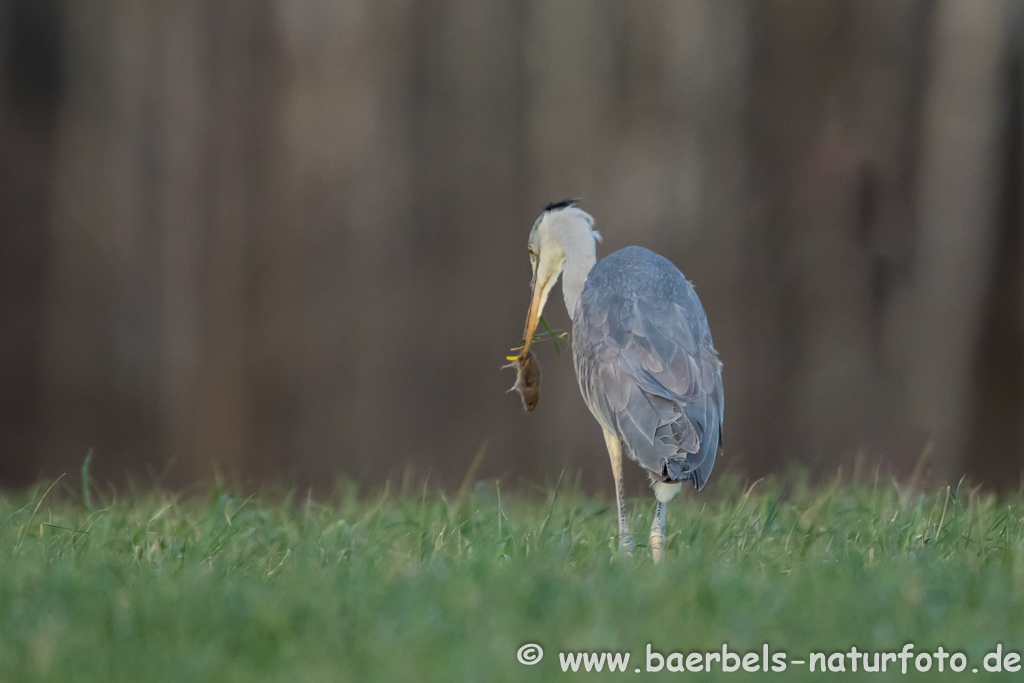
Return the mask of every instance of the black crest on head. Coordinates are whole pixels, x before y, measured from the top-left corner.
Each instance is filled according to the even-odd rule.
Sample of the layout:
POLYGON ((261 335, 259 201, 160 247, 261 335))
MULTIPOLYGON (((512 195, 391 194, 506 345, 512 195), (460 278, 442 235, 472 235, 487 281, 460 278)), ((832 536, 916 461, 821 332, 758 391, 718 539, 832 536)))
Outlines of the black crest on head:
POLYGON ((572 206, 581 201, 581 198, 570 198, 555 202, 550 203, 545 207, 544 212, 548 211, 567 208, 572 206))

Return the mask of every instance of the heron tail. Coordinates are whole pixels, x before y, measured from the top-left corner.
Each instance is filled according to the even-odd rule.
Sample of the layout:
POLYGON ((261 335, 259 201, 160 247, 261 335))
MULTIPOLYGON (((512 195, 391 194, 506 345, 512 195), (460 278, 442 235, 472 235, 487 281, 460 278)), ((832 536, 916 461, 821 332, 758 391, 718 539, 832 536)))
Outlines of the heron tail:
POLYGON ((691 471, 684 458, 673 457, 666 460, 664 474, 670 481, 678 481, 690 478, 691 471))

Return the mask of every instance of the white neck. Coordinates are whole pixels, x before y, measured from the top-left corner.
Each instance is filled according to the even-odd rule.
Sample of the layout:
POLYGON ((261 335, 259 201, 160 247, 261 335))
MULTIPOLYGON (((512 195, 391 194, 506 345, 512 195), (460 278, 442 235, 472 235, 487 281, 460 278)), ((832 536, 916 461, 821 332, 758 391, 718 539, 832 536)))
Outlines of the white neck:
POLYGON ((564 301, 571 320, 574 315, 575 309, 580 299, 587 276, 597 260, 593 240, 589 240, 589 244, 577 249, 566 250, 566 258, 562 275, 562 285, 564 301))

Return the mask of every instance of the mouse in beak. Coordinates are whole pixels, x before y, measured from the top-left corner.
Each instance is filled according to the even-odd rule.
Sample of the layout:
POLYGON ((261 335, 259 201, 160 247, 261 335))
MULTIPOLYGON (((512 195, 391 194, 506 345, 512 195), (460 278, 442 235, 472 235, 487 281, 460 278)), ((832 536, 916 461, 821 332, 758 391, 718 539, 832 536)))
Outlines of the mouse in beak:
POLYGON ((502 367, 502 369, 515 367, 517 371, 517 378, 515 383, 508 391, 518 391, 524 407, 528 411, 533 411, 539 402, 540 386, 540 367, 535 355, 531 350, 519 356, 511 363, 502 367))

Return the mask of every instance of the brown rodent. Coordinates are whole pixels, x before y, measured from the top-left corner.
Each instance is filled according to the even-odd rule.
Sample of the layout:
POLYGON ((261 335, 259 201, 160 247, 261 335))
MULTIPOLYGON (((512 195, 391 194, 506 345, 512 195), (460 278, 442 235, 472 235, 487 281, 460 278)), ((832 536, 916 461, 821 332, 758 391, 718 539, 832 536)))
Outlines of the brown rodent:
POLYGON ((528 411, 533 411, 539 402, 540 386, 540 367, 534 354, 531 350, 525 356, 521 355, 514 361, 503 368, 517 367, 517 378, 515 384, 508 391, 518 391, 524 407, 528 411))

